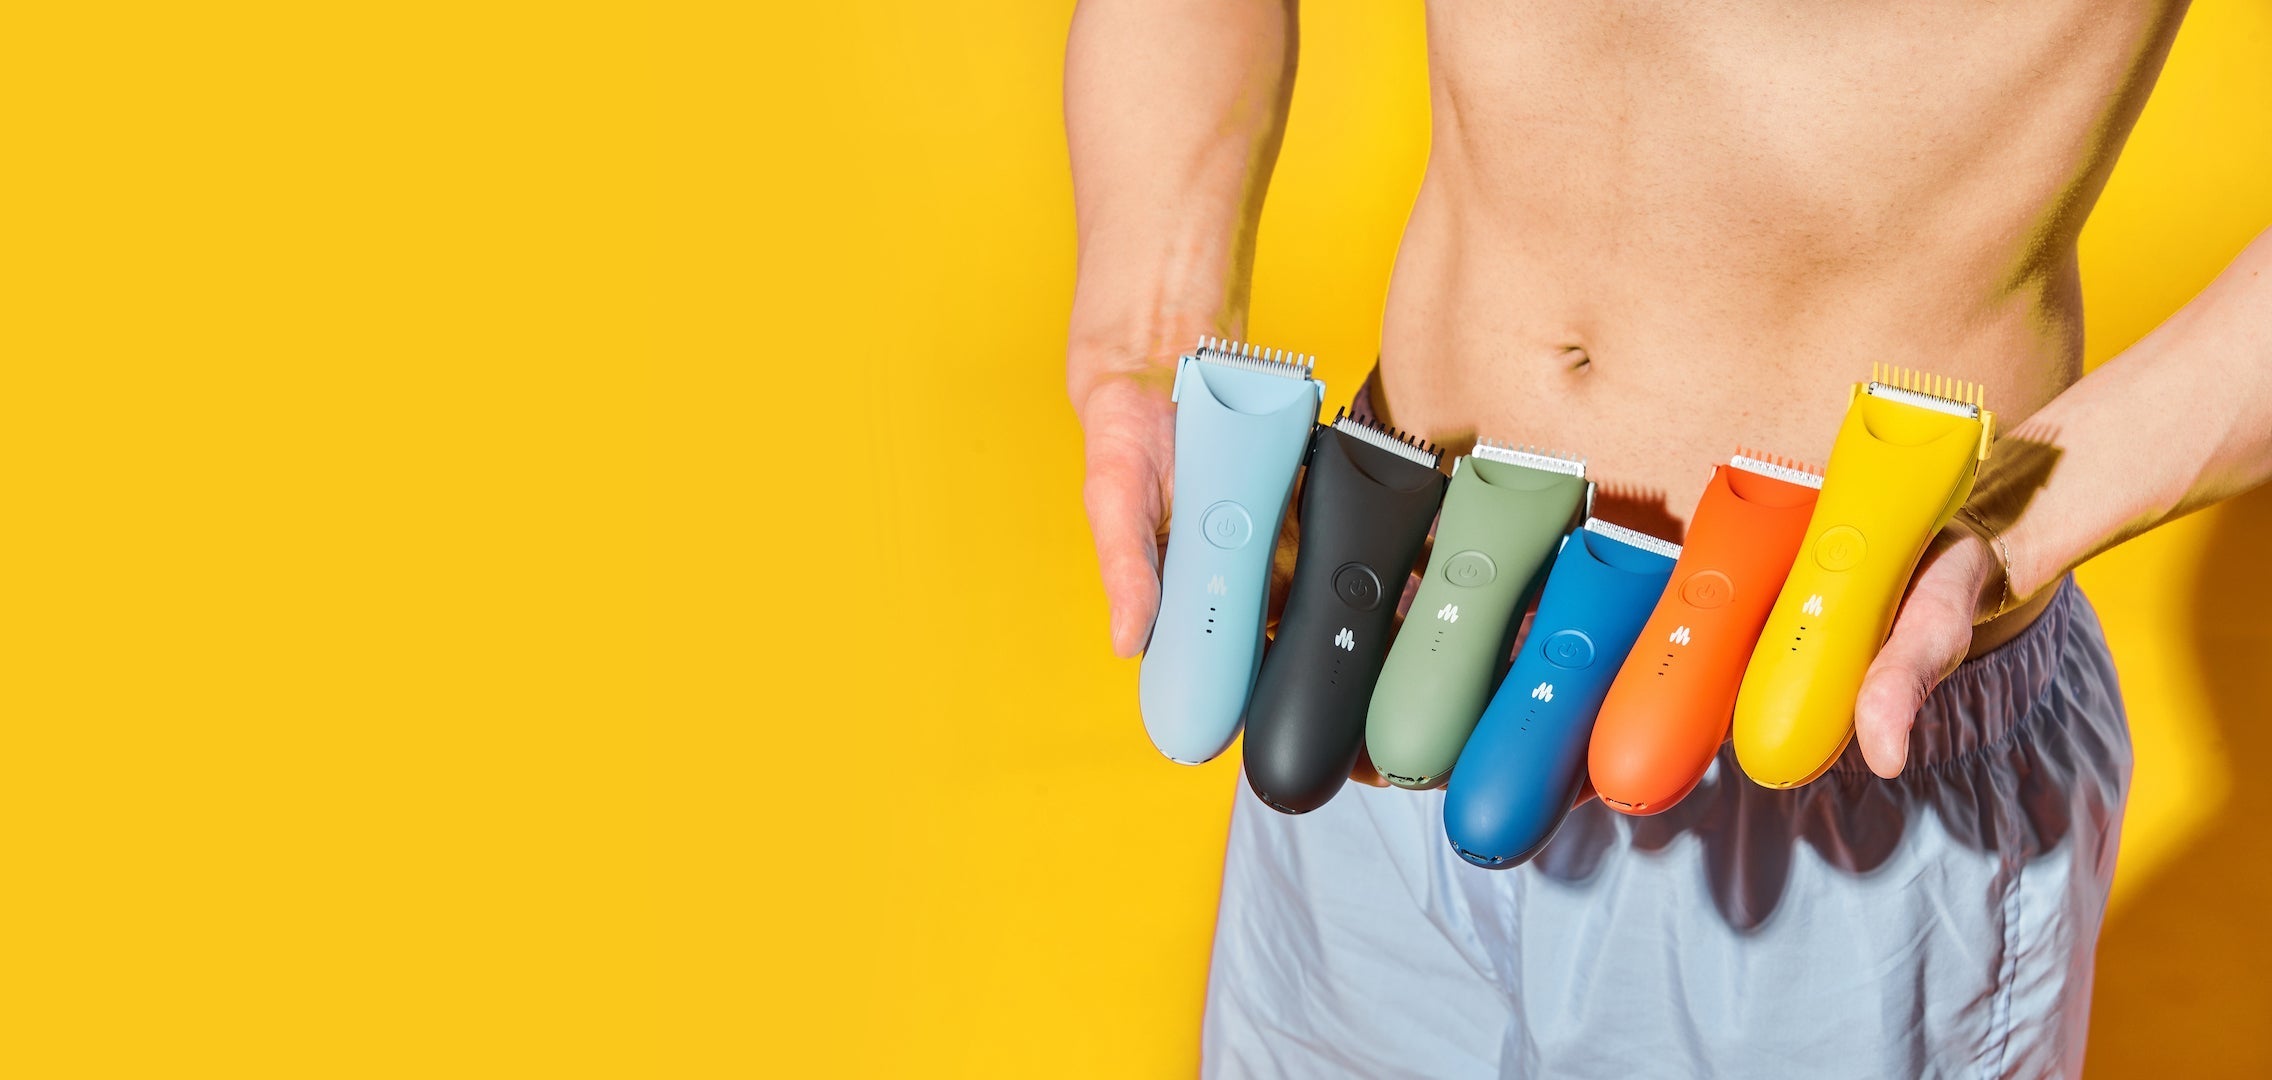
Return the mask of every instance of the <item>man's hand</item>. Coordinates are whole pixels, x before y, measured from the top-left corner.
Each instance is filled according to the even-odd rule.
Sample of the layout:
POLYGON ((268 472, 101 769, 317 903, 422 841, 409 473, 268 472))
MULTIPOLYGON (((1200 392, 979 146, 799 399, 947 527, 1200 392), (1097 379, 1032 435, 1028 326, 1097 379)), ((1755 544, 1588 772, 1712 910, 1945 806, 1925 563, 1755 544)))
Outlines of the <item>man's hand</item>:
MULTIPOLYGON (((1143 651, 1159 605, 1161 565, 1173 503, 1174 425, 1173 369, 1107 376, 1093 384, 1079 412, 1084 428, 1086 471, 1084 497, 1110 611, 1110 634, 1115 654, 1127 659, 1143 651)), ((1298 537, 1297 520, 1290 514, 1281 527, 1271 569, 1265 627, 1274 630, 1290 583, 1298 537)))
POLYGON ((1866 674, 1855 707, 1855 734, 1867 763, 1880 777, 1895 778, 1905 766, 1910 728, 1930 692, 1962 662, 1970 648, 1984 593, 2000 596, 2001 567, 1985 541, 1968 529, 1953 525, 1943 531, 1919 562, 1889 637, 1866 674))
POLYGON ((1086 469, 1083 494, 1110 611, 1109 626, 1113 651, 1122 658, 1134 657, 1144 648, 1159 605, 1160 564, 1172 498, 1174 415, 1171 368, 1164 372, 1114 375, 1096 381, 1076 405, 1083 426, 1086 469))
POLYGON ((1295 69, 1297 26, 1292 0, 1224 0, 1166 5, 1135 0, 1083 0, 1073 13, 1065 59, 1065 122, 1074 193, 1077 271, 1068 336, 1067 387, 1084 429, 1087 472, 1083 493, 1110 608, 1110 635, 1115 653, 1131 658, 1143 649, 1158 608, 1161 543, 1172 500, 1174 351, 1203 334, 1237 336, 1243 325, 1261 206, 1284 133, 1295 69))
MULTIPOLYGON (((1172 509, 1174 444, 1173 368, 1158 372, 1108 375, 1092 383, 1076 409, 1083 425, 1086 468, 1083 496, 1097 552, 1100 576, 1108 598, 1110 639, 1116 656, 1133 658, 1144 649, 1159 606, 1161 562, 1172 509)), ((1274 624, 1289 582, 1298 535, 1292 514, 1281 530, 1271 580, 1270 622, 1274 624)), ((1350 779, 1376 787, 1388 787, 1361 750, 1350 779)))

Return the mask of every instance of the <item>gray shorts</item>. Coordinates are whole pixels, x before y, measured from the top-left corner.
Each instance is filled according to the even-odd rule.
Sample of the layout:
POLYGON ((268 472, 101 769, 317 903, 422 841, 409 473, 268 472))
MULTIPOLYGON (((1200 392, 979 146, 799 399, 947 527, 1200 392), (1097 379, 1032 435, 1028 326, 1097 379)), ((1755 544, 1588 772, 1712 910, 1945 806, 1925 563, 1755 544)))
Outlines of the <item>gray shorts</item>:
POLYGON ((1321 810, 1295 818, 1266 809, 1238 784, 1204 1014, 1203 1074, 1216 1077, 2022 1077, 2079 1075, 2085 1046, 2095 943, 2108 893, 2132 763, 2126 716, 2097 616, 2070 579, 2038 620, 2007 645, 1964 664, 1932 694, 1912 734, 1909 767, 1897 781, 1876 779, 1852 749, 1824 778, 1794 791, 1771 791, 1745 780, 1727 748, 1692 796, 1660 816, 1628 819, 1592 802, 1576 811, 1534 863, 1501 873, 1468 866, 1451 851, 1442 833, 1442 794, 1350 786, 1321 810))

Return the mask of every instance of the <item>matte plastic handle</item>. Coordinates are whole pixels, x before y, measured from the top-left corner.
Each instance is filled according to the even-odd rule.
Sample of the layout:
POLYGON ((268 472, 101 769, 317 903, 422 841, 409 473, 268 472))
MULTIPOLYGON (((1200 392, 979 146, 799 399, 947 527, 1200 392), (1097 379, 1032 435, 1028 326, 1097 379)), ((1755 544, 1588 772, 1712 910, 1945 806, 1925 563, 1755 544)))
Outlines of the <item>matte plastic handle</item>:
POLYGON ((1140 706, 1150 740, 1168 759, 1198 765, 1219 755, 1235 737, 1261 660, 1271 559, 1300 463, 1322 402, 1322 383, 1211 363, 1187 355, 1178 367, 1174 486, 1176 510, 1163 570, 1161 603, 1139 673, 1140 706))
POLYGON ((1613 683, 1597 717, 1590 741, 1588 771, 1598 796, 1613 809, 1636 815, 1660 813, 1684 798, 1707 771, 1727 737, 1737 693, 1762 628, 1799 550, 1818 492, 1810 486, 1724 465, 1717 467, 1691 519, 1683 551, 1671 580, 1613 683))
POLYGON ((1584 503, 1587 483, 1580 478, 1470 456, 1456 462, 1424 578, 1388 657, 1370 703, 1365 738, 1373 764, 1389 782, 1407 788, 1430 788, 1449 772, 1480 715, 1506 659, 1525 595, 1584 503))
POLYGON ((1745 672, 1732 723, 1737 760, 1750 779, 1770 788, 1790 788, 1809 782, 1831 767, 1852 738, 1854 705, 1863 678, 1890 630, 1906 585, 1928 543, 1969 496, 1992 424, 1991 413, 1973 419, 1857 392, 1834 444, 1823 487, 1792 569, 1773 606, 1745 672))
POLYGON ((1568 812, 1584 781, 1588 741, 1596 711, 1674 569, 1676 559, 1584 528, 1571 532, 1555 561, 1528 638, 1457 761, 1443 806, 1447 837, 1465 861, 1488 868, 1508 868, 1528 860, 1546 845, 1568 812))
POLYGON ((1315 436, 1301 495, 1300 546, 1289 595, 1247 713, 1243 756, 1248 783, 1264 803, 1286 813, 1304 813, 1326 803, 1346 780, 1361 748, 1369 702, 1387 652, 1397 605, 1445 491, 1446 477, 1438 471, 1326 426, 1315 436))

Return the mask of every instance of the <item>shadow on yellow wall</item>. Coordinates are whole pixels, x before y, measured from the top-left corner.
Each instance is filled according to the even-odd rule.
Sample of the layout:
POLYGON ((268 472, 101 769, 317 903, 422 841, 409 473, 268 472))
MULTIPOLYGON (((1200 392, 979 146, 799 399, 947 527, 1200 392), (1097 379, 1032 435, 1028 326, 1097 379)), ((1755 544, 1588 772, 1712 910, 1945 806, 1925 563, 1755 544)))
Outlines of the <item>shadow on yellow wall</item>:
MULTIPOLYGON (((2101 937, 2088 1070, 2094 1076, 2129 1078, 2177 1068, 2195 1076, 2272 1076, 2272 983, 2261 975, 2272 959, 2272 842, 2260 826, 2272 812, 2272 793, 2252 778, 2272 752, 2272 564, 2272 489, 2261 489, 2104 554, 2079 574, 2104 615, 2130 715, 2137 763, 2113 902, 2101 937)), ((2272 6, 2225 1, 2194 4, 2152 99, 2082 240, 2091 363, 2101 362, 2147 331, 2213 275, 2239 246, 2272 219, 2272 6)))
POLYGON ((2209 810, 2208 823, 2129 891, 2102 932, 2089 1064, 2094 1075, 2131 1078, 2179 1067, 2191 1075, 2272 1077, 2272 877, 2272 842, 2265 829, 2272 816, 2272 790, 2257 775, 2272 758, 2272 550, 2272 489, 2264 487, 2219 508, 2200 557, 2198 579, 2187 599, 2194 613, 2184 642, 2199 658, 2214 752, 2234 774, 2228 793, 2209 810))

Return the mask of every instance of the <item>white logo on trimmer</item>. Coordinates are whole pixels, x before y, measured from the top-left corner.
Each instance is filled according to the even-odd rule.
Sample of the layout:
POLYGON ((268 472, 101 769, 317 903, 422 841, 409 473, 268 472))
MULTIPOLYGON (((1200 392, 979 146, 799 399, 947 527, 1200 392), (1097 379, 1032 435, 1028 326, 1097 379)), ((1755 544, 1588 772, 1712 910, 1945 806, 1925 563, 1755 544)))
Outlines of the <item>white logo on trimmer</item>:
POLYGON ((1676 628, 1670 635, 1671 643, 1685 646, 1691 642, 1691 629, 1684 625, 1676 628))
POLYGON ((1354 651, 1355 639, 1353 633, 1349 628, 1343 627, 1334 639, 1334 644, 1348 651, 1354 651))
POLYGON ((1553 695, 1553 689, 1550 683, 1542 683, 1531 692, 1533 698, 1543 702, 1551 702, 1553 695))
POLYGON ((1222 575, 1213 575, 1207 586, 1208 593, 1214 595, 1227 595, 1227 587, 1222 575))
POLYGON ((1822 615, 1823 609, 1822 597, 1818 594, 1813 594, 1802 604, 1802 611, 1806 614, 1812 616, 1822 615))
POLYGON ((1436 616, 1439 620, 1456 623, 1459 616, 1459 608, 1455 605, 1447 604, 1437 612, 1436 616))

